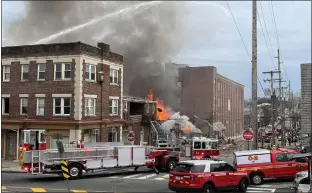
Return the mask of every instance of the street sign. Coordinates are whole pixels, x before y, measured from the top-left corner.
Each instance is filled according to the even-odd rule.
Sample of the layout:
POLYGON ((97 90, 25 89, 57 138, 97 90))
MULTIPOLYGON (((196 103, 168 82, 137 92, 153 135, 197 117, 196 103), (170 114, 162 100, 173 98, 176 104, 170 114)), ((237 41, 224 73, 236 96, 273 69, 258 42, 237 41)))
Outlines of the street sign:
POLYGON ((128 140, 129 142, 133 142, 135 139, 135 135, 133 133, 129 133, 128 136, 128 140))
POLYGON ((245 130, 243 133, 243 139, 247 141, 249 141, 253 140, 254 136, 253 132, 250 130, 245 130))

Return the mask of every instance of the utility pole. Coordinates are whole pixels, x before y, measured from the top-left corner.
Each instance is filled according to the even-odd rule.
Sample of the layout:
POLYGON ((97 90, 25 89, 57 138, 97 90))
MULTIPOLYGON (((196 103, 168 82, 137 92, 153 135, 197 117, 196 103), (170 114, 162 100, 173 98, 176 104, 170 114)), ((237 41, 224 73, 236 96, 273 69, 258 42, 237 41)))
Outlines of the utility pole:
POLYGON ((285 97, 285 90, 289 87, 282 87, 281 98, 282 99, 281 102, 281 111, 282 109, 281 118, 281 125, 282 137, 281 146, 284 147, 285 147, 286 143, 285 131, 284 127, 285 129, 285 113, 284 109, 285 97))
POLYGON ((275 145, 276 136, 275 135, 275 115, 274 117, 275 109, 274 111, 275 103, 275 99, 274 84, 274 80, 277 80, 273 78, 274 74, 275 73, 279 73, 279 71, 269 71, 267 72, 263 72, 263 74, 270 74, 271 78, 272 79, 268 79, 264 80, 265 82, 268 81, 271 83, 271 99, 272 115, 272 119, 271 117, 272 125, 272 137, 271 144, 272 146, 275 145))
POLYGON ((254 0, 252 2, 252 118, 252 129, 255 135, 254 137, 253 144, 253 149, 258 149, 258 125, 257 106, 257 2, 258 1, 254 0))

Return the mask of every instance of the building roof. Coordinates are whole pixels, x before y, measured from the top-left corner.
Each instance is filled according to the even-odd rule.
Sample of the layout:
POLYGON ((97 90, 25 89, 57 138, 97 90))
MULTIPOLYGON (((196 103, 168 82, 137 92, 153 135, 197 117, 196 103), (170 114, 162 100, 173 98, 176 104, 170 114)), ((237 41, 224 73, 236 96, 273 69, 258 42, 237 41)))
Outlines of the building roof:
POLYGON ((77 42, 62 43, 44 44, 30 45, 10 46, 2 47, 1 51, 2 59, 13 58, 41 57, 48 56, 53 56, 76 55, 87 55, 91 57, 102 59, 102 58, 113 62, 119 63, 123 63, 123 56, 116 53, 110 51, 110 45, 103 43, 98 43, 97 47, 86 44, 79 41, 77 42))

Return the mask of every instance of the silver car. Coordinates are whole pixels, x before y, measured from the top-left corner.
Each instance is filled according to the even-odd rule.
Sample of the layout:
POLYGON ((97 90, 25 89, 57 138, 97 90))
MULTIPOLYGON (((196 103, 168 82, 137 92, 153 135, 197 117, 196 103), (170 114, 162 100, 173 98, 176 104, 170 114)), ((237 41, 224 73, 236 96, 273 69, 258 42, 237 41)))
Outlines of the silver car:
POLYGON ((308 177, 308 171, 306 170, 307 171, 302 171, 297 173, 294 180, 293 184, 293 188, 297 191, 295 192, 308 192, 310 185, 309 186, 310 182, 310 179, 308 177))

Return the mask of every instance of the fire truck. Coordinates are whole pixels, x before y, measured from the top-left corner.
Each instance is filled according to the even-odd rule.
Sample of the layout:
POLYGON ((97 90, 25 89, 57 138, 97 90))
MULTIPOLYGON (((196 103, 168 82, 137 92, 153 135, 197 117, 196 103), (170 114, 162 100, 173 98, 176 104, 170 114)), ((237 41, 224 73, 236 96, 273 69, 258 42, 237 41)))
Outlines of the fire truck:
POLYGON ((85 147, 77 142, 76 147, 65 147, 62 154, 59 149, 47 149, 45 135, 45 130, 24 130, 24 144, 20 148, 19 160, 22 171, 34 174, 54 173, 59 175, 62 173, 60 161, 66 160, 68 164, 70 179, 80 178, 84 171, 87 172, 92 172, 96 171, 99 172, 111 169, 133 168, 136 172, 139 167, 146 166, 153 169, 157 174, 159 173, 158 169, 164 169, 168 171, 172 170, 179 160, 179 156, 172 151, 153 149, 152 147, 131 145, 118 145, 112 146, 100 144, 96 145, 96 144, 91 147, 85 147), (36 134, 32 142, 31 139, 31 132, 36 134))

